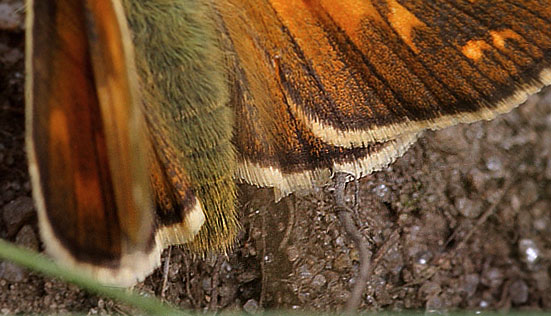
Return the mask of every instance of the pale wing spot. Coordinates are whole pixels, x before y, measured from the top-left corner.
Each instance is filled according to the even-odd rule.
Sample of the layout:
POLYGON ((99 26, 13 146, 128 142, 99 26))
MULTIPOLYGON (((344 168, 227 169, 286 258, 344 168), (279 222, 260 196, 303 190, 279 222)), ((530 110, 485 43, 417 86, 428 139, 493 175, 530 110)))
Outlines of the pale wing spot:
POLYGON ((390 12, 388 19, 392 27, 399 35, 402 39, 415 53, 419 52, 413 41, 413 29, 416 27, 426 27, 426 25, 421 21, 413 14, 395 0, 389 0, 388 4, 390 12))
POLYGON ((507 30, 499 31, 491 31, 490 33, 492 37, 493 41, 493 45, 500 49, 505 49, 506 40, 508 39, 512 39, 519 40, 521 39, 520 35, 510 29, 505 29, 507 30))
POLYGON ((463 55, 464 55, 468 58, 474 61, 478 61, 482 58, 484 54, 484 50, 491 49, 490 45, 488 45, 485 41, 481 40, 470 40, 463 46, 462 51, 463 55))
POLYGON ((178 245, 191 242, 205 222, 205 214, 204 216, 202 205, 199 200, 195 198, 193 202, 194 204, 192 209, 186 216, 182 222, 176 223, 171 225, 160 227, 156 234, 157 245, 159 245, 163 248, 173 245, 178 245))

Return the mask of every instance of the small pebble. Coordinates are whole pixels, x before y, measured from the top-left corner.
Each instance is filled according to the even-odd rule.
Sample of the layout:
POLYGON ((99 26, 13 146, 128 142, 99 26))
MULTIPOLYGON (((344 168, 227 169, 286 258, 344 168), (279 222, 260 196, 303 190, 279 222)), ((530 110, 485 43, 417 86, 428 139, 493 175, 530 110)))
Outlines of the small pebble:
POLYGON ((287 253, 288 259, 291 263, 292 262, 296 261, 299 257, 299 252, 296 246, 289 246, 287 249, 287 253))
POLYGON ((302 264, 298 269, 298 274, 301 279, 307 279, 311 278, 312 274, 310 271, 309 266, 305 264, 302 264))
POLYGON ((533 216, 533 222, 532 224, 535 230, 543 232, 547 230, 551 231, 550 227, 551 217, 551 202, 545 200, 541 200, 536 203, 535 204, 530 211, 533 216))
POLYGON ((31 198, 23 196, 16 199, 12 201, 8 204, 3 207, 2 213, 2 217, 7 230, 7 236, 10 237, 16 234, 22 226, 31 220, 35 216, 35 212, 33 202, 31 198))
POLYGON ((464 276, 463 276, 461 284, 461 290, 467 294, 467 298, 473 296, 476 292, 478 285, 480 281, 479 275, 475 273, 471 273, 473 274, 468 274, 464 276))
POLYGON ((418 253, 417 264, 421 265, 425 265, 429 262, 432 257, 432 253, 428 252, 423 252, 419 254, 418 253))
POLYGON ((203 291, 208 292, 210 292, 212 287, 212 282, 210 277, 205 277, 202 281, 202 287, 203 291))
POLYGON ((376 187, 375 187, 373 191, 377 197, 378 195, 378 197, 383 200, 387 200, 389 196, 390 192, 389 188, 385 184, 381 184, 376 187))
POLYGON ((487 169, 494 172, 498 172, 502 170, 503 166, 503 164, 500 158, 495 156, 491 156, 486 162, 486 165, 487 169))
POLYGON ((26 225, 21 228, 17 234, 15 239, 15 243, 33 251, 38 251, 39 249, 39 242, 35 232, 34 231, 31 225, 26 225))
POLYGON ((346 246, 345 245, 345 241, 343 237, 341 236, 340 236, 335 239, 335 244, 340 247, 346 246))
POLYGON ((437 295, 435 295, 428 298, 425 307, 425 314, 439 315, 443 315, 447 314, 445 310, 445 302, 442 298, 437 295))
POLYGON ((442 291, 441 287, 438 283, 431 281, 425 281, 419 290, 419 294, 421 298, 427 298, 433 297, 437 295, 442 291))
POLYGON ((2 3, 0 6, 0 30, 4 30, 13 31, 19 28, 21 24, 22 19, 17 12, 17 8, 15 4, 2 3))
POLYGON ((534 180, 528 180, 523 182, 520 188, 520 193, 522 197, 523 201, 523 204, 528 205, 529 205, 537 201, 539 197, 538 190, 538 186, 534 180))
POLYGON ((0 278, 13 283, 21 282, 26 279, 27 273, 27 271, 23 268, 17 265, 10 262, 3 262, 1 263, 0 264, 0 278))
POLYGON ((472 200, 465 197, 461 197, 463 198, 458 198, 455 202, 455 206, 458 211, 465 217, 473 219, 479 217, 483 210, 483 203, 479 200, 472 200))
POLYGON ((478 169, 473 169, 469 171, 468 175, 471 181, 470 181, 472 185, 476 190, 478 192, 484 192, 486 183, 488 179, 489 178, 487 174, 478 169))
POLYGON ((527 302, 528 298, 529 290, 527 284, 522 280, 517 280, 512 283, 509 288, 509 294, 511 298, 511 301, 515 304, 522 304, 526 302, 527 302))
POLYGON ((259 308, 259 305, 257 301, 253 299, 249 299, 243 306, 243 309, 246 313, 253 314, 257 312, 259 308))
POLYGON ((232 271, 232 267, 230 263, 226 260, 224 261, 223 261, 221 266, 221 270, 228 272, 232 271))
POLYGON ((387 266, 389 271, 394 275, 399 275, 402 270, 404 266, 404 261, 402 252, 396 247, 392 247, 388 252, 386 255, 385 259, 386 263, 385 265, 387 266))
POLYGON ((324 275, 320 274, 317 274, 313 279, 311 284, 312 286, 313 287, 318 289, 322 287, 326 284, 326 279, 324 275))
POLYGON ((504 278, 503 274, 501 270, 497 268, 491 268, 483 272, 481 283, 491 288, 495 288, 500 286, 502 283, 504 278))
POLYGON ((519 246, 518 244, 519 251, 522 256, 522 257, 525 262, 530 264, 535 262, 540 256, 540 251, 538 247, 533 240, 525 238, 519 241, 519 246))

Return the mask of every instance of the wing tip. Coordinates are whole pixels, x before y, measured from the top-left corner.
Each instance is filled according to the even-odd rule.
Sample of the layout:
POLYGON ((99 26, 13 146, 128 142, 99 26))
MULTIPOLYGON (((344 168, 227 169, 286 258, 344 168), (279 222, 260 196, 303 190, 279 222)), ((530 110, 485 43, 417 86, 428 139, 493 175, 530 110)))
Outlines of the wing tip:
POLYGON ((206 218, 203 212, 202 206, 199 200, 195 198, 195 204, 191 210, 186 215, 182 221, 161 227, 157 230, 156 235, 157 243, 163 246, 163 248, 174 245, 178 245, 188 243, 194 239, 205 222, 206 218))
POLYGON ((58 263, 65 267, 79 271, 95 280, 106 285, 118 287, 130 287, 137 283, 142 281, 158 267, 160 266, 160 260, 162 249, 157 242, 149 249, 145 250, 131 249, 125 249, 116 266, 110 266, 86 262, 78 259, 56 236, 50 224, 45 215, 39 212, 39 225, 41 237, 44 242, 47 254, 56 259, 58 263))

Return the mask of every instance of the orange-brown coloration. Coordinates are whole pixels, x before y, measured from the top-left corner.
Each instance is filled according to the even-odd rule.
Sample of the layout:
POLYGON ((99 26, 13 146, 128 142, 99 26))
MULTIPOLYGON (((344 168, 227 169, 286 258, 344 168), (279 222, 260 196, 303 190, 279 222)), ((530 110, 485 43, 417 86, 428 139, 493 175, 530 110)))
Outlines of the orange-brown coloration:
MULTIPOLYGON (((524 38, 508 39, 522 49, 508 45, 503 49, 493 46, 490 31, 500 31, 512 21, 509 13, 517 9, 502 1, 495 5, 480 0, 472 8, 460 1, 455 7, 442 2, 408 1, 291 1, 273 0, 264 2, 233 1, 226 7, 219 8, 237 56, 238 74, 237 100, 235 104, 237 116, 254 123, 237 130, 236 141, 242 159, 255 163, 286 168, 304 168, 303 162, 325 164, 333 151, 326 145, 361 146, 367 142, 387 141, 407 132, 415 132, 429 127, 439 128, 459 122, 493 117, 498 112, 506 111, 506 106, 496 104, 501 86, 511 86, 513 82, 532 82, 523 71, 543 55, 541 48, 524 38), (442 25, 441 20, 445 11, 449 10, 448 24, 442 25), (266 57, 279 55, 277 63, 266 57), (314 153, 322 153, 328 158, 322 159, 314 153), (308 140, 310 135, 323 142, 308 140), (450 34, 450 38, 442 37, 443 32, 450 34)), ((513 94, 514 88, 502 96, 513 94)))
POLYGON ((48 251, 64 264, 83 268, 90 274, 108 283, 131 285, 158 264, 159 249, 154 244, 152 207, 147 180, 144 146, 148 142, 141 139, 137 142, 143 131, 134 94, 137 90, 132 57, 127 45, 130 41, 119 4, 110 0, 99 0, 89 4, 80 1, 56 0, 40 0, 28 4, 31 23, 28 27, 27 58, 27 139, 30 169, 40 222, 40 229, 48 251))
MULTIPOLYGON (((285 194, 329 180, 332 171, 350 172, 359 177, 390 164, 413 143, 421 131, 492 118, 517 106, 526 96, 551 83, 551 10, 545 0, 475 0, 464 1, 392 0, 225 0, 219 5, 204 5, 217 11, 221 43, 227 44, 227 65, 213 63, 214 75, 227 70, 232 94, 230 104, 236 118, 217 125, 226 127, 228 150, 232 128, 239 166, 235 175, 239 180, 261 186, 274 186, 285 194)), ((235 168, 218 168, 214 175, 210 155, 193 147, 200 142, 189 133, 183 139, 193 141, 183 147, 179 127, 198 115, 194 111, 200 106, 211 106, 201 98, 187 110, 162 111, 175 103, 164 97, 181 87, 194 86, 195 82, 181 83, 189 78, 164 76, 166 89, 143 89, 144 95, 138 96, 128 31, 112 0, 37 0, 29 6, 43 14, 30 29, 29 82, 29 157, 45 240, 53 239, 54 249, 74 261, 101 265, 104 278, 125 267, 128 273, 142 277, 158 263, 159 247, 190 240, 208 216, 223 224, 236 220, 233 214, 211 213, 208 204, 221 208, 231 203, 216 191, 205 200, 200 191, 211 183, 226 183, 230 197, 235 193, 231 177, 235 168), (149 200, 142 205, 136 190, 143 192, 147 201, 150 187, 144 177, 149 175, 157 210, 154 228, 149 200), (142 99, 149 126, 142 127, 136 99, 142 99), (132 263, 137 254, 149 263, 144 269, 132 263), (196 186, 197 174, 205 175, 203 184, 196 186)), ((140 46, 134 37, 139 55, 162 56, 160 63, 151 63, 151 69, 140 64, 142 86, 166 74, 164 55, 150 53, 151 46, 140 46)), ((218 230, 208 236, 203 248, 229 247, 218 230)), ((211 102, 226 105, 225 95, 211 102)), ((163 24, 153 20, 143 29, 163 24)), ((215 91, 226 88, 222 83, 215 91)), ((170 51, 166 44, 162 53, 170 51)), ((127 0, 136 5, 139 0, 127 0)))
MULTIPOLYGON (((292 2, 290 1, 281 0, 272 2, 273 7, 277 14, 278 18, 281 22, 289 31, 291 37, 301 49, 303 54, 308 57, 314 72, 318 74, 319 82, 315 83, 303 73, 290 74, 311 82, 312 88, 316 88, 317 84, 321 85, 329 94, 339 94, 351 88, 347 81, 350 75, 344 62, 341 56, 338 56, 339 51, 331 44, 330 39, 319 20, 315 10, 310 10, 312 5, 308 6, 301 1, 292 2)), ((298 66, 289 70, 297 72, 301 70, 298 66)), ((343 102, 342 107, 344 110, 349 102, 343 102)), ((282 58, 291 58, 291 56, 283 56, 282 58)), ((297 60, 301 56, 296 56, 297 60)))
POLYGON ((484 50, 490 49, 491 48, 485 41, 481 40, 471 40, 464 45, 462 49, 462 53, 468 58, 474 61, 479 61, 482 57, 484 53, 484 50))
POLYGON ((54 34, 40 36, 59 44, 51 48, 42 47, 33 61, 40 72, 34 73, 36 84, 34 116, 36 122, 34 128, 35 147, 33 149, 43 158, 38 162, 42 181, 45 187, 44 198, 53 229, 60 234, 63 243, 74 250, 87 248, 100 254, 99 260, 109 260, 120 255, 120 244, 112 243, 112 238, 120 238, 116 217, 106 217, 105 209, 113 208, 108 176, 101 173, 107 170, 100 165, 106 162, 104 144, 99 134, 99 121, 96 116, 98 104, 93 89, 91 70, 88 58, 86 35, 83 28, 78 26, 84 20, 83 7, 76 4, 59 3, 59 11, 55 18, 60 25, 71 25, 75 27, 68 27, 51 30, 40 25, 36 26, 37 31, 49 31, 54 34), (54 82, 50 87, 43 86, 42 82, 54 82), (47 60, 46 56, 54 56, 53 60, 47 60), (43 126, 48 126, 46 130, 39 130, 43 126), (96 231, 90 235, 84 232, 96 231), (76 211, 67 212, 66 208, 76 211))
MULTIPOLYGON (((66 114, 62 110, 58 108, 53 108, 50 114, 49 123, 49 127, 48 127, 51 132, 53 141, 52 145, 62 150, 60 153, 62 157, 66 157, 70 155, 70 146, 69 135, 70 137, 66 114)), ((54 150, 53 148, 49 150, 54 150)))
POLYGON ((517 33, 510 29, 504 29, 506 30, 498 31, 490 31, 490 34, 493 40, 493 45, 502 50, 506 48, 506 40, 511 39, 518 41, 522 40, 520 35, 517 34, 517 33))
POLYGON ((413 40, 413 33, 416 28, 426 27, 426 25, 421 21, 413 14, 395 0, 388 0, 387 2, 389 7, 388 20, 391 25, 395 31, 399 34, 401 38, 414 52, 418 53, 419 51, 413 40))
POLYGON ((345 1, 319 0, 323 10, 327 12, 338 25, 352 38, 356 38, 358 34, 361 30, 364 19, 369 19, 381 25, 385 25, 386 22, 373 5, 372 1, 362 1, 358 0, 354 1, 345 1))
MULTIPOLYGON (((102 119, 106 143, 109 160, 109 171, 114 182, 113 188, 118 209, 117 215, 124 235, 128 237, 133 243, 142 244, 151 239, 153 218, 149 210, 144 212, 142 206, 136 206, 141 202, 134 198, 135 183, 146 182, 142 178, 145 173, 128 167, 136 164, 135 160, 144 158, 139 156, 145 153, 136 150, 140 145, 135 144, 144 140, 136 139, 141 134, 135 135, 127 133, 138 125, 137 109, 133 109, 138 97, 136 91, 132 91, 131 86, 138 85, 127 66, 133 62, 132 56, 128 56, 129 47, 123 47, 129 44, 120 40, 123 36, 122 31, 116 17, 110 1, 89 1, 89 18, 93 23, 88 32, 94 76, 102 119)), ((144 208, 150 208, 151 204, 147 200, 148 206, 144 208)))

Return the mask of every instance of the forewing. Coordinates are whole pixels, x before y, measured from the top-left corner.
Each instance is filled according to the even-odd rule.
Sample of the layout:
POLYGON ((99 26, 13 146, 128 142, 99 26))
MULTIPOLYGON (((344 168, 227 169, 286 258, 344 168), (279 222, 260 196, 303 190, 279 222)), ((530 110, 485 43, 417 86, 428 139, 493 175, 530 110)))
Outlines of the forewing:
POLYGON ((37 204, 41 232, 47 250, 62 263, 82 268, 104 282, 120 285, 131 285, 151 272, 159 263, 160 248, 155 243, 152 199, 147 172, 147 138, 144 132, 143 117, 137 105, 137 85, 129 36, 120 5, 117 1, 103 0, 95 1, 40 0, 28 2, 27 39, 27 76, 26 89, 27 145, 34 197, 37 204))
POLYGON ((249 183, 265 185, 262 178, 271 177, 275 170, 287 178, 304 171, 317 169, 334 170, 346 160, 361 174, 365 174, 393 161, 414 139, 414 135, 425 129, 437 129, 457 124, 492 118, 513 108, 551 81, 551 7, 543 1, 400 1, 396 0, 346 1, 317 0, 313 1, 266 0, 262 1, 229 1, 229 5, 219 7, 236 60, 236 111, 242 125, 237 131, 236 141, 241 161, 238 177, 249 183), (376 157, 365 150, 373 147, 390 149, 376 157), (364 160, 363 166, 353 164, 353 159, 364 160))

